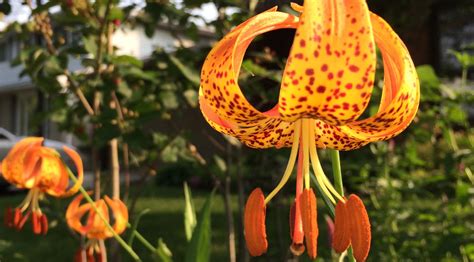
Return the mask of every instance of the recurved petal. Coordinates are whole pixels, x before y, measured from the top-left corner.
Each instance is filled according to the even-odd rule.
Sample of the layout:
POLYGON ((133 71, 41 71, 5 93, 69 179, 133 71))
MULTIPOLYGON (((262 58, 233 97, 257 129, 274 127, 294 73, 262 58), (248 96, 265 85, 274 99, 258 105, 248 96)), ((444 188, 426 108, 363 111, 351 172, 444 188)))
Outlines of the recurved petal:
POLYGON ((405 129, 410 124, 417 112, 419 103, 420 93, 419 83, 415 67, 412 61, 408 51, 403 43, 396 34, 384 20, 373 13, 371 16, 373 23, 376 42, 381 51, 384 62, 384 85, 382 101, 378 113, 370 118, 350 124, 345 127, 342 127, 342 131, 353 137, 370 142, 388 139, 394 137, 405 129))
POLYGON ((365 0, 328 0, 326 1, 305 1, 296 34, 283 76, 279 102, 279 111, 283 120, 292 121, 304 117, 320 119, 329 124, 338 125, 352 121, 358 118, 366 107, 372 90, 376 59, 375 54, 375 48, 368 8, 365 0), (347 108, 342 104, 349 104, 347 108))
MULTIPOLYGON (((75 151, 68 147, 64 146, 63 149, 66 153, 73 161, 76 166, 77 172, 78 172, 77 176, 77 180, 71 188, 65 192, 64 192, 59 196, 63 197, 67 197, 72 195, 76 193, 82 185, 84 176, 83 167, 83 163, 81 158, 79 154, 75 151)), ((67 179, 69 180, 69 174, 65 174, 67 175, 67 179)))
POLYGON ((201 111, 205 119, 214 129, 221 133, 232 136, 237 138, 246 145, 253 148, 284 147, 288 147, 292 145, 293 139, 294 124, 292 123, 281 121, 279 118, 267 117, 256 120, 251 123, 243 124, 238 124, 229 120, 224 120, 211 109, 204 98, 200 96, 200 103, 201 111))
POLYGON ((364 205, 362 201, 357 195, 351 194, 347 202, 347 210, 352 218, 349 223, 351 224, 351 244, 353 248, 353 254, 357 261, 365 261, 368 255, 370 249, 371 237, 371 228, 369 218, 366 210, 364 205))
MULTIPOLYGON (((84 197, 80 194, 70 203, 66 211, 66 221, 69 227, 73 229, 79 233, 83 235, 85 235, 90 228, 88 225, 84 226, 81 221, 81 220, 85 213, 91 210, 92 206, 88 203, 81 205, 80 204, 83 198, 84 197)), ((90 213, 90 216, 94 216, 94 214, 90 213)))
POLYGON ((397 135, 407 128, 415 116, 418 109, 420 94, 420 90, 419 83, 415 67, 405 46, 401 40, 386 22, 375 14, 371 14, 371 18, 376 42, 382 53, 384 64, 384 83, 382 99, 378 112, 373 116, 363 120, 353 122, 343 126, 335 126, 316 120, 316 141, 319 146, 333 148, 339 150, 349 150, 358 148, 370 142, 385 140, 389 139, 397 135))
POLYGON ((262 13, 251 18, 236 28, 219 41, 209 54, 204 63, 201 74, 201 93, 204 100, 211 111, 218 115, 221 119, 230 120, 235 123, 241 125, 251 125, 256 121, 270 117, 256 109, 250 104, 242 93, 238 84, 238 77, 243 57, 247 48, 253 39, 258 35, 272 30, 295 27, 298 18, 288 14, 280 12, 275 12, 273 8, 272 10, 262 13))
POLYGON ((336 252, 341 253, 345 251, 349 247, 351 240, 351 234, 350 221, 351 219, 347 209, 347 203, 340 201, 336 204, 335 213, 335 219, 334 232, 332 240, 332 247, 336 252))
POLYGON ((114 231, 118 234, 121 234, 126 229, 128 222, 128 210, 125 204, 119 199, 111 199, 107 196, 104 196, 105 200, 109 206, 112 211, 115 222, 113 226, 114 231))
POLYGON ((2 163, 2 174, 5 179, 10 183, 14 184, 22 189, 24 186, 24 159, 26 154, 28 150, 34 147, 40 147, 44 139, 40 137, 28 137, 23 139, 19 142, 13 147, 5 158, 2 163))
POLYGON ((255 188, 252 192, 249 197, 246 204, 244 214, 244 229, 245 237, 247 248, 251 256, 259 256, 267 252, 268 244, 266 237, 265 218, 266 209, 264 201, 264 197, 263 193, 260 188, 255 188))
POLYGON ((317 221, 317 207, 316 198, 314 193, 312 189, 305 189, 302 194, 300 198, 301 213, 302 217, 303 227, 305 238, 306 247, 308 255, 311 259, 315 259, 317 255, 317 240, 319 232, 317 221))

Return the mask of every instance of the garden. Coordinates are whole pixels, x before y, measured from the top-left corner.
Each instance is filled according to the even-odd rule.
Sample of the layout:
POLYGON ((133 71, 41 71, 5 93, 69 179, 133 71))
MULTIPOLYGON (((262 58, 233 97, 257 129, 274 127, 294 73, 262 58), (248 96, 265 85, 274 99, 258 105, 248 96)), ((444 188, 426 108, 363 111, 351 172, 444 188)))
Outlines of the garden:
POLYGON ((166 261, 474 261, 474 36, 472 32, 474 8, 472 1, 457 0, 450 3, 440 0, 401 1, 327 0, 284 1, 184 0, 49 0, 0 1, 3 28, 0 38, 0 112, 0 208, 5 223, 0 228, 0 261, 166 261))

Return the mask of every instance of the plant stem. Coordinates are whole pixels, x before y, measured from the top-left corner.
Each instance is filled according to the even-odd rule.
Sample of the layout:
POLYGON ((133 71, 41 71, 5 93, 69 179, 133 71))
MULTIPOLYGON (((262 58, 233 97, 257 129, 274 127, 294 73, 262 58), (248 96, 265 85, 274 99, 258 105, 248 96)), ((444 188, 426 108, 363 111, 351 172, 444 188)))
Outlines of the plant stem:
MULTIPOLYGON (((102 220, 113 235, 113 236, 117 241, 130 255, 135 261, 141 261, 140 257, 136 254, 134 250, 114 231, 112 227, 107 220, 99 210, 98 210, 96 205, 94 201, 89 195, 85 189, 81 186, 79 190, 86 200, 86 201, 90 203, 95 212, 99 217, 102 220)), ((74 183, 77 182, 77 178, 74 176, 72 172, 68 172, 70 178, 74 183)), ((137 238, 140 239, 139 235, 137 233, 137 238)))
MULTIPOLYGON (((343 196, 344 196, 343 188, 342 175, 341 168, 339 151, 337 150, 330 150, 330 152, 332 163, 332 168, 335 187, 336 191, 343 196)), ((354 259, 352 247, 348 248, 347 256, 350 262, 355 262, 355 257, 354 259)))
MULTIPOLYGON (((136 230, 135 230, 131 233, 135 235, 136 239, 137 239, 148 249, 153 253, 156 253, 156 248, 140 233, 136 230)), ((131 224, 128 223, 127 225, 130 229, 132 227, 131 224)))
POLYGON ((332 161, 332 166, 334 181, 336 191, 343 196, 344 194, 343 188, 342 177, 340 161, 339 151, 335 150, 330 150, 330 153, 332 161))

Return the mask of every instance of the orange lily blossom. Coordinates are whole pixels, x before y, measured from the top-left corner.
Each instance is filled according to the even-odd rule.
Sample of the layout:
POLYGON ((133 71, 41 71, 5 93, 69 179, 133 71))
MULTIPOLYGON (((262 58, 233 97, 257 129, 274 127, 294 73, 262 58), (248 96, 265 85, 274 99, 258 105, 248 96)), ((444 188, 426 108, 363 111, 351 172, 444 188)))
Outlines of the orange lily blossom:
POLYGON ((265 230, 265 219, 266 205, 287 182, 298 158, 296 181, 296 196, 290 212, 291 248, 293 253, 299 255, 306 249, 311 258, 316 258, 318 230, 316 222, 317 215, 315 195, 310 187, 310 168, 311 166, 322 192, 336 207, 333 247, 337 252, 342 252, 351 245, 357 261, 364 261, 368 255, 371 241, 370 224, 366 209, 358 196, 352 194, 346 199, 338 193, 324 173, 318 158, 317 148, 329 148, 337 150, 353 150, 372 142, 390 139, 400 133, 411 123, 418 109, 420 90, 416 71, 405 45, 385 21, 369 11, 365 0, 305 0, 303 6, 292 4, 293 9, 301 13, 299 17, 272 9, 251 18, 234 29, 215 45, 205 61, 202 70, 199 97, 201 111, 209 124, 219 132, 235 137, 248 146, 253 148, 292 147, 287 167, 280 182, 266 198, 258 187, 251 193, 245 207, 244 222, 245 237, 250 254, 256 256, 266 253, 268 245, 265 230), (266 32, 285 28, 297 28, 292 48, 283 73, 278 103, 273 109, 262 113, 247 101, 238 85, 238 76, 246 49, 255 37, 266 32), (370 99, 373 87, 376 64, 376 46, 381 50, 384 68, 384 85, 380 106, 376 114, 365 119, 359 119, 370 99))
POLYGON ((19 230, 22 229, 29 217, 32 216, 32 226, 34 234, 46 234, 48 230, 48 223, 46 215, 42 212, 39 206, 39 201, 43 198, 45 193, 55 197, 65 197, 70 196, 76 193, 81 185, 83 180, 83 166, 82 161, 78 153, 71 149, 66 147, 63 148, 66 153, 73 161, 78 172, 77 182, 68 189, 69 183, 69 169, 62 160, 60 155, 56 150, 42 146, 44 138, 36 137, 29 137, 23 139, 14 146, 2 162, 0 170, 5 180, 19 188, 24 189, 29 189, 29 193, 23 202, 16 209, 7 208, 5 214, 5 224, 9 227, 13 227, 19 230))
POLYGON ((102 261, 102 255, 100 251, 99 241, 113 236, 113 232, 107 226, 100 216, 101 216, 108 222, 110 221, 109 208, 112 212, 115 222, 112 228, 115 233, 120 234, 126 229, 128 222, 128 211, 126 206, 120 199, 111 199, 106 196, 102 199, 96 201, 95 206, 100 214, 99 216, 90 202, 80 205, 84 195, 78 195, 70 204, 66 212, 66 219, 68 226, 89 239, 84 249, 79 249, 76 253, 74 261, 82 262, 84 257, 87 262, 98 261, 102 261), (84 226, 81 221, 86 213, 88 213, 88 217, 84 226))

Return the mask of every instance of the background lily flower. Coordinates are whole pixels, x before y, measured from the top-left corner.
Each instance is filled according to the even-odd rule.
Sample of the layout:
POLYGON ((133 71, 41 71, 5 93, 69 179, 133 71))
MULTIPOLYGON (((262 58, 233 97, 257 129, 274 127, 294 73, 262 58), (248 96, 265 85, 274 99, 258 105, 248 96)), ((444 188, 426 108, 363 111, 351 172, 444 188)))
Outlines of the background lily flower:
MULTIPOLYGON (((293 4, 293 8, 302 14, 298 17, 277 11, 273 9, 255 16, 238 26, 217 43, 208 56, 202 68, 199 98, 201 111, 209 124, 219 132, 236 137, 245 144, 253 148, 292 147, 287 168, 279 184, 265 199, 262 206, 258 200, 264 196, 259 188, 251 194, 245 213, 252 217, 264 218, 266 205, 288 180, 298 157, 295 204, 292 213, 292 251, 296 254, 300 253, 304 235, 308 252, 311 258, 316 258, 316 247, 317 229, 314 224, 317 214, 310 183, 310 165, 322 190, 330 201, 343 207, 350 214, 336 219, 335 237, 339 237, 340 227, 348 222, 338 222, 352 216, 357 216, 356 225, 348 226, 346 230, 361 232, 352 234, 357 240, 344 240, 352 244, 357 260, 361 261, 366 259, 370 245, 370 225, 365 208, 358 197, 352 196, 346 201, 335 189, 323 171, 317 155, 317 148, 331 148, 337 150, 352 150, 373 142, 392 138, 404 130, 414 118, 418 108, 420 93, 418 80, 414 65, 406 48, 398 36, 383 19, 370 12, 364 0, 344 0, 326 1, 306 0, 303 7, 293 4), (278 103, 272 110, 262 112, 253 107, 247 100, 238 86, 238 77, 243 57, 248 46, 257 35, 283 28, 296 28, 296 33, 283 75, 278 103), (381 50, 384 67, 384 87, 378 113, 365 119, 358 120, 367 106, 372 93, 376 63, 376 46, 381 50)), ((256 226, 246 219, 245 230, 248 248, 252 255, 265 254, 267 246, 263 228, 259 220, 256 226)))
POLYGON ((98 215, 91 203, 80 204, 83 198, 83 195, 78 195, 70 204, 66 212, 66 219, 68 226, 88 239, 84 250, 80 249, 76 254, 75 261, 82 261, 83 253, 85 253, 87 261, 94 261, 94 256, 99 262, 101 255, 99 245, 99 240, 103 240, 112 237, 113 233, 104 222, 100 216, 102 216, 109 223, 110 220, 109 207, 115 222, 112 227, 113 231, 118 234, 123 233, 127 226, 128 222, 128 211, 126 205, 119 199, 111 199, 107 196, 95 202, 95 205, 100 215, 98 215), (88 215, 85 225, 83 224, 82 219, 87 213, 88 215))
POLYGON ((76 182, 69 188, 69 174, 70 170, 62 160, 60 155, 56 150, 42 146, 44 138, 36 137, 28 137, 17 143, 11 150, 1 164, 1 172, 5 180, 19 188, 29 189, 29 193, 23 202, 15 209, 7 208, 5 215, 5 224, 18 230, 22 228, 31 215, 32 219, 33 231, 36 234, 46 234, 48 227, 47 217, 42 212, 39 206, 39 201, 43 198, 45 193, 55 197, 65 197, 70 196, 76 193, 81 185, 83 180, 83 166, 82 161, 78 153, 71 149, 66 147, 63 148, 66 153, 73 161, 76 167, 78 173, 76 182))

